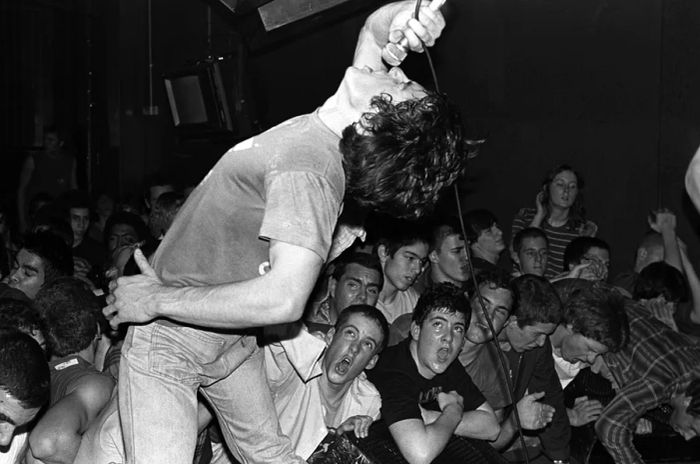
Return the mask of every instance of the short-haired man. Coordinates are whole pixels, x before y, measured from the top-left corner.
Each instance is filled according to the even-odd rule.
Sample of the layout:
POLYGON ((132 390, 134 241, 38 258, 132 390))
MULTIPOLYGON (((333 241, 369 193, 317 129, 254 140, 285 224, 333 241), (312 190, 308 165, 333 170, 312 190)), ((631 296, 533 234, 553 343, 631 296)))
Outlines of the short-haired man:
POLYGON ((493 269, 498 267, 498 263, 501 254, 506 247, 503 238, 503 234, 498 224, 497 218, 491 211, 484 209, 476 209, 465 213, 464 218, 468 243, 471 251, 471 261, 475 274, 486 270, 493 269))
POLYGON ((323 300, 312 303, 305 321, 310 332, 319 330, 325 333, 336 324, 338 316, 343 310, 351 305, 364 304, 375 307, 383 282, 383 273, 381 265, 377 257, 367 253, 355 252, 346 256, 342 255, 334 264, 333 271, 328 280, 326 291, 326 296, 323 300))
POLYGON ((610 264, 610 246, 603 240, 596 237, 591 237, 584 236, 573 239, 566 248, 564 255, 564 268, 566 272, 573 271, 577 266, 584 265, 588 265, 582 268, 578 277, 582 279, 594 281, 606 281, 608 277, 610 264))
POLYGON ((49 399, 49 368, 44 353, 36 342, 28 335, 11 328, 0 328, 0 450, 0 460, 14 463, 20 461, 27 435, 24 426, 33 420, 43 406, 49 399), (17 433, 22 442, 13 442, 13 438, 17 433))
MULTIPOLYGON (((556 462, 569 462, 569 441, 571 432, 564 403, 563 392, 554 365, 552 354, 552 347, 548 336, 554 332, 562 317, 562 305, 556 292, 550 283, 543 277, 532 275, 524 275, 513 281, 517 303, 507 324, 499 336, 499 340, 508 364, 508 373, 510 382, 513 386, 513 394, 522 429, 536 431, 546 455, 556 462)), ((501 434, 493 445, 499 449, 511 443, 517 432, 517 424, 513 412, 507 410, 501 426, 501 434)), ((501 370, 499 365, 492 365, 491 369, 501 370)), ((502 378, 502 384, 508 384, 502 378)))
POLYGON ((398 344, 385 350, 374 369, 368 372, 369 377, 382 395, 381 415, 404 458, 411 464, 430 462, 441 453, 453 434, 477 439, 492 440, 498 436, 499 428, 494 413, 457 359, 463 344, 466 330, 470 319, 468 302, 462 290, 450 284, 445 283, 434 286, 421 295, 413 314, 410 337, 398 344))
POLYGON ((50 232, 39 232, 26 235, 15 259, 14 266, 9 276, 8 285, 12 288, 22 291, 30 299, 34 299, 42 286, 59 277, 73 275, 73 262, 71 250, 61 238, 50 232))
POLYGON ((28 301, 11 298, 0 298, 0 327, 5 328, 12 328, 20 331, 32 337, 46 353, 47 349, 44 326, 43 320, 35 306, 28 301))
POLYGON ((336 429, 340 432, 354 431, 358 437, 365 437, 370 424, 379 417, 381 399, 378 391, 367 379, 363 371, 374 367, 388 340, 388 325, 380 310, 365 304, 347 306, 340 314, 335 324, 322 341, 303 330, 296 336, 265 347, 266 371, 283 433, 290 438, 297 454, 306 460, 325 437, 327 428, 336 429))
POLYGON ((476 286, 471 279, 467 286, 467 293, 471 310, 471 318, 466 332, 464 346, 459 355, 459 360, 490 405, 496 410, 503 408, 509 404, 509 398, 498 374, 499 369, 491 368, 498 363, 496 347, 490 342, 500 334, 511 313, 512 308, 516 304, 514 291, 510 277, 506 272, 498 269, 491 269, 478 273, 475 277, 476 286), (486 316, 491 320, 491 326, 487 323, 486 316))
POLYGON ((426 232, 422 227, 414 225, 391 225, 387 234, 379 240, 375 248, 376 253, 382 265, 384 282, 377 303, 377 307, 385 316, 390 324, 401 315, 412 313, 419 296, 418 292, 412 287, 418 278, 428 265, 428 254, 429 246, 426 232))
POLYGON ((519 231, 513 239, 512 243, 511 258, 515 266, 514 278, 526 274, 531 274, 540 276, 544 276, 547 263, 549 245, 547 237, 541 228, 529 227, 519 231))
POLYGON ((50 364, 51 374, 51 395, 50 406, 32 430, 29 438, 30 450, 27 454, 27 462, 73 463, 79 447, 82 435, 109 400, 114 386, 113 380, 108 376, 97 371, 93 366, 100 330, 97 317, 100 307, 98 300, 83 281, 65 276, 48 284, 37 294, 36 303, 45 321, 47 338, 52 357, 50 364))
POLYGON ((448 282, 460 287, 465 285, 469 277, 469 272, 466 254, 467 253, 465 241, 461 231, 457 224, 452 221, 447 220, 440 221, 433 225, 429 252, 430 268, 428 278, 430 285, 442 282, 448 282))
POLYGON ((281 437, 265 376, 262 352, 257 348, 253 328, 299 320, 324 261, 343 251, 343 246, 331 247, 332 242, 352 244, 350 229, 340 227, 333 233, 344 198, 365 209, 407 218, 419 218, 433 207, 442 188, 453 183, 464 169, 466 144, 453 107, 442 97, 409 80, 398 67, 388 69, 382 60, 398 65, 397 44, 404 36, 411 51, 432 45, 444 27, 439 1, 421 3, 418 20, 413 21, 414 2, 389 3, 370 15, 361 31, 353 61, 336 92, 315 113, 294 118, 235 146, 223 157, 188 198, 155 254, 152 270, 139 251, 134 254, 145 274, 120 278, 105 310, 113 326, 123 322, 148 323, 130 328, 122 351, 119 386, 120 411, 128 460, 137 463, 159 461, 183 463, 192 459, 196 436, 197 392, 201 393, 216 411, 226 442, 248 462, 298 462, 287 438, 281 437), (408 137, 406 126, 416 127, 408 137))
POLYGON ((616 286, 622 288, 632 295, 637 278, 643 269, 653 263, 662 261, 682 272, 684 271, 676 229, 677 222, 675 214, 667 209, 660 209, 649 215, 648 222, 650 229, 642 238, 636 249, 634 265, 631 271, 624 272, 615 277, 612 283, 616 286))
POLYGON ((72 229, 73 236, 72 249, 74 261, 74 275, 84 278, 88 277, 92 270, 101 270, 105 259, 105 252, 101 244, 88 235, 88 231, 91 221, 91 208, 89 199, 87 195, 79 191, 70 191, 65 198, 65 213, 72 229))

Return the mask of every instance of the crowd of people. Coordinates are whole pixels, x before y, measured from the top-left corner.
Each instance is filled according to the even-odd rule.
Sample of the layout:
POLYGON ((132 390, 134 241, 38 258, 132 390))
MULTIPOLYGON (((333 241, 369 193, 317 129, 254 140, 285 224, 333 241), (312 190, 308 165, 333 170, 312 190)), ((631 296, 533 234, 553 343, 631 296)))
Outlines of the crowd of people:
MULTIPOLYGON (((425 89, 397 68, 406 54, 433 45, 445 25, 438 0, 414 10, 414 2, 391 3, 371 14, 360 33, 354 58, 337 90, 316 112, 292 119, 230 149, 195 189, 182 189, 157 174, 147 181, 141 201, 116 201, 108 195, 91 198, 63 178, 64 191, 35 191, 46 162, 33 158, 25 164, 18 200, 19 222, 12 227, 8 210, 0 211, 0 464, 21 464, 372 462, 371 450, 362 448, 363 440, 379 436, 409 464, 432 462, 456 440, 475 444, 486 460, 555 463, 583 462, 573 445, 576 434, 596 437, 617 464, 643 463, 632 439, 640 434, 676 433, 689 440, 700 434, 700 281, 677 232, 674 212, 657 209, 641 227, 639 247, 627 273, 609 276, 611 249, 583 208, 583 176, 565 163, 547 173, 535 198, 513 218, 509 244, 496 217, 489 209, 472 209, 461 216, 431 213, 439 195, 463 173, 469 147, 456 108, 441 94, 425 89), (369 211, 384 215, 368 233, 361 224, 369 211)), ((700 208, 700 150, 688 170, 687 191, 700 208)), ((49 139, 46 154, 70 166, 59 154, 60 141, 49 139)))

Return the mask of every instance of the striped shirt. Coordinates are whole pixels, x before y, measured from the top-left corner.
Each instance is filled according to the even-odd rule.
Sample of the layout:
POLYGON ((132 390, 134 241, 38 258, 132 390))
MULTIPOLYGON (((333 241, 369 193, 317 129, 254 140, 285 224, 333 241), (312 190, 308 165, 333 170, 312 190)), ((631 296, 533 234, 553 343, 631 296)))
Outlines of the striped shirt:
MULTIPOLYGON (((597 225, 591 221, 586 221, 580 228, 574 228, 570 221, 561 226, 553 226, 549 224, 547 220, 544 220, 539 228, 544 232, 548 240, 548 250, 547 265, 545 271, 545 278, 551 279, 564 272, 564 254, 567 246, 574 239, 580 236, 595 236, 597 229, 597 225)), ((536 213, 535 208, 523 208, 518 212, 513 220, 511 232, 511 241, 519 231, 529 227, 536 213)))
POLYGON ((599 438, 613 458, 616 464, 644 464, 643 459, 633 445, 633 435, 637 421, 644 413, 669 401, 674 394, 684 391, 692 379, 700 377, 700 344, 691 338, 676 332, 655 318, 641 304, 627 308, 630 332, 628 345, 617 353, 606 353, 604 358, 611 372, 621 389, 603 411, 595 427, 599 438))

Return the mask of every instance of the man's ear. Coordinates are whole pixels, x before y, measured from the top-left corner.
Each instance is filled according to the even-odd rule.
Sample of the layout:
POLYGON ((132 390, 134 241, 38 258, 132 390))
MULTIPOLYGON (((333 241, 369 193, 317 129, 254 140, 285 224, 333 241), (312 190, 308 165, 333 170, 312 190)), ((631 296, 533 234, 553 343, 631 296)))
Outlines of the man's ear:
POLYGON ((437 250, 434 250, 430 252, 428 257, 430 262, 436 264, 439 262, 439 258, 438 255, 437 250))
POLYGON ((419 337, 421 329, 419 325, 414 321, 412 321, 410 327, 410 334, 413 340, 417 341, 419 337))
POLYGON ((325 336, 325 341, 327 346, 329 346, 331 343, 335 334, 335 328, 332 328, 328 330, 325 336))
POLYGON ((366 366, 365 369, 368 370, 374 368, 378 360, 379 356, 378 354, 375 354, 369 361, 366 366))
POLYGON ((379 245, 377 248, 377 252, 379 260, 382 265, 382 267, 384 266, 389 256, 388 250, 387 249, 385 245, 379 245))
POLYGON ((517 253, 513 250, 511 250, 510 253, 511 259, 519 266, 521 264, 517 253))
POLYGON ((331 298, 335 298, 335 294, 337 286, 337 282, 335 278, 331 276, 329 276, 328 281, 328 294, 331 298))

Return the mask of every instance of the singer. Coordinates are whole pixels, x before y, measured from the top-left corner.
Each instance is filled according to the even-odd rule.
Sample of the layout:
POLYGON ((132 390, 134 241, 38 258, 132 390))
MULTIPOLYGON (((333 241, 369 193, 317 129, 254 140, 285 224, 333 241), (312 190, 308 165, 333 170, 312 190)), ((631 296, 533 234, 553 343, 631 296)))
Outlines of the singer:
POLYGON ((419 19, 413 19, 414 1, 387 4, 369 16, 359 35, 352 66, 347 69, 336 93, 313 113, 294 118, 229 149, 190 196, 152 259, 152 267, 138 250, 135 256, 143 274, 113 281, 105 313, 114 328, 123 323, 138 323, 130 327, 123 347, 119 383, 119 409, 128 463, 190 463, 196 446, 198 391, 216 413, 227 445, 241 463, 277 463, 304 462, 293 453, 289 440, 281 434, 263 367, 263 354, 256 344, 256 327, 298 320, 324 262, 347 247, 361 231, 336 224, 343 201, 351 201, 363 208, 406 218, 418 218, 431 209, 442 189, 452 184, 463 171, 467 153, 458 112, 445 96, 427 90, 407 77, 398 67, 387 68, 382 59, 396 65, 407 51, 421 52, 424 46, 432 46, 446 24, 437 3, 422 2, 419 19))

